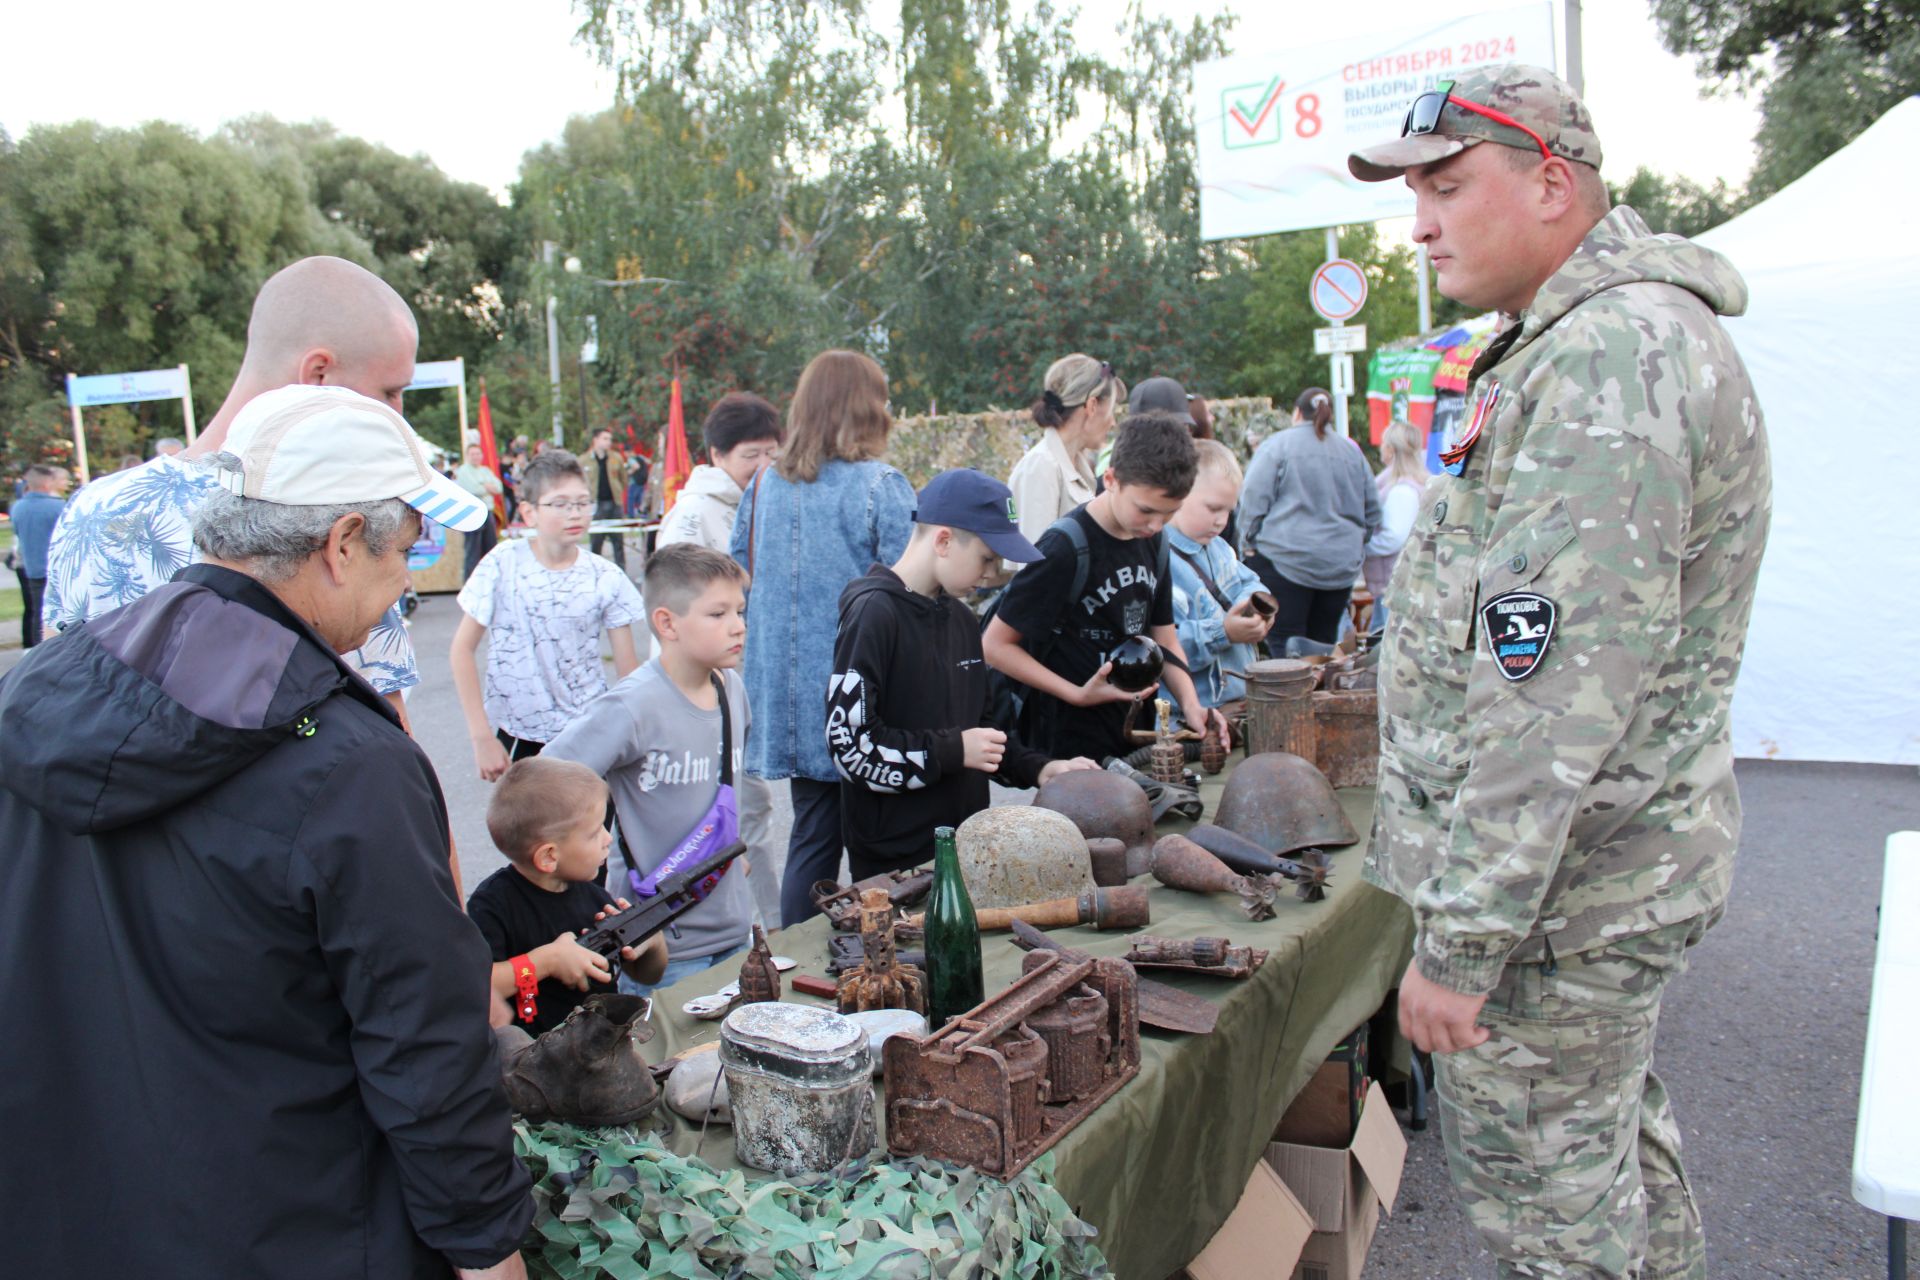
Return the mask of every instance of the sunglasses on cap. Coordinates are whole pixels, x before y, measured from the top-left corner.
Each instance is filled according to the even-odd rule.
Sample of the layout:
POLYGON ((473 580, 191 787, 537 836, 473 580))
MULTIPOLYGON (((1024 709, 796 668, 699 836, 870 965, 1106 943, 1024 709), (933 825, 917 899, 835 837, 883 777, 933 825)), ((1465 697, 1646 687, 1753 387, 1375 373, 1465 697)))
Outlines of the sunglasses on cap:
POLYGON ((1414 100, 1403 123, 1402 137, 1431 134, 1437 131, 1445 107, 1450 104, 1525 134, 1539 150, 1544 160, 1551 156, 1542 136, 1504 112, 1458 97, 1452 93, 1454 81, 1442 81, 1436 90, 1422 94, 1414 100))

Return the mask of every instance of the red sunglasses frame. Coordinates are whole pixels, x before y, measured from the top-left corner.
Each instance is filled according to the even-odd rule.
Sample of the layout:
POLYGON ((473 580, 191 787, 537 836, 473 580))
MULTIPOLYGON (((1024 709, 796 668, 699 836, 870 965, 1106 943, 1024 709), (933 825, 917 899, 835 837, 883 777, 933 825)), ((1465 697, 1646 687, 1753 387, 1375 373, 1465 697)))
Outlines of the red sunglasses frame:
MULTIPOLYGON (((1449 81, 1444 92, 1446 102, 1523 133, 1535 143, 1544 159, 1551 159, 1551 154, 1543 138, 1537 132, 1502 111, 1462 98, 1451 92, 1452 85, 1449 81)), ((1418 107, 1418 100, 1409 110, 1402 136, 1429 134, 1437 129, 1441 112, 1436 110, 1432 123, 1423 129, 1414 126, 1413 117, 1418 107)))

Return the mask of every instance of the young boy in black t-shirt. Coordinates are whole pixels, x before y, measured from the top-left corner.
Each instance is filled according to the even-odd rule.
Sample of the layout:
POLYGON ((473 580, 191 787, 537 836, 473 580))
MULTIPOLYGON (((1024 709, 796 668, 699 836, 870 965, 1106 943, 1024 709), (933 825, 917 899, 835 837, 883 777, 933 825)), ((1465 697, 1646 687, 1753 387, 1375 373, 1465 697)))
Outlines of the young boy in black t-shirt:
MULTIPOLYGON (((492 987, 515 1011, 515 1022, 536 1037, 559 1024, 597 984, 610 987, 614 977, 606 958, 579 945, 575 935, 627 901, 611 897, 596 881, 612 843, 605 819, 609 792, 601 778, 583 764, 537 755, 514 762, 497 783, 486 813, 489 833, 510 864, 480 883, 468 900, 467 912, 492 950, 492 987)), ((657 982, 668 960, 665 940, 657 935, 638 948, 622 949, 622 967, 639 983, 657 982)))
POLYGON ((1144 634, 1158 643, 1169 658, 1161 677, 1186 722, 1226 741, 1227 724, 1218 711, 1203 707, 1188 674, 1173 620, 1170 575, 1163 571, 1162 529, 1181 506, 1194 481, 1198 457, 1185 425, 1166 413, 1131 414, 1121 426, 1100 494, 1062 519, 1078 522, 1087 546, 1084 580, 1077 597, 1070 600, 1081 557, 1071 538, 1051 527, 1036 543, 1045 558, 1022 569, 1010 583, 982 639, 986 662, 1029 689, 1020 725, 1029 744, 1056 758, 1086 756, 1102 760, 1132 750, 1123 733, 1128 703, 1154 697, 1156 688, 1134 695, 1110 684, 1108 655, 1124 638, 1144 634))

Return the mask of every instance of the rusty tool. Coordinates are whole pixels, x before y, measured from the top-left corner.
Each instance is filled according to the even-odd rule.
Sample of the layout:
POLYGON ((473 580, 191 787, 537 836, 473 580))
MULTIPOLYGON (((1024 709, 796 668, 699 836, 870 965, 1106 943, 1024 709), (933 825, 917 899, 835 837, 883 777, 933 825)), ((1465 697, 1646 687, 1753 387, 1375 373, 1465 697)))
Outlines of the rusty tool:
POLYGON ((929 866, 877 874, 850 885, 843 885, 831 880, 819 880, 810 888, 810 895, 815 904, 829 919, 830 924, 837 931, 852 932, 860 929, 860 909, 863 892, 876 888, 885 890, 892 905, 898 909, 913 906, 925 899, 931 888, 933 871, 929 866))
POLYGON ((1231 892, 1240 895, 1242 908, 1249 920, 1258 921, 1273 918, 1277 887, 1284 882, 1279 875, 1241 875, 1234 872, 1221 860, 1191 840, 1179 835, 1167 835, 1154 845, 1152 871, 1155 878, 1170 887, 1197 892, 1231 892))
POLYGON ((1137 968, 1164 968, 1237 979, 1247 978, 1265 962, 1269 952, 1249 946, 1232 944, 1226 937, 1202 937, 1186 940, 1141 935, 1134 938, 1125 959, 1137 968))
MULTIPOLYGON (((1202 997, 1147 978, 1141 978, 1137 986, 1140 1024, 1162 1030, 1190 1034, 1209 1034, 1216 1028, 1219 1012, 1217 1007, 1202 997)), ((1026 950, 1042 950, 1056 952, 1071 959, 1088 959, 1087 953, 1066 946, 1038 929, 1021 921, 1014 921, 1011 927, 1016 945, 1026 950)))
POLYGON ((1215 856, 1230 869, 1244 875, 1279 875, 1294 883, 1296 896, 1304 901, 1320 901, 1325 899, 1331 864, 1329 856, 1320 849, 1307 849, 1297 858, 1278 857, 1245 836, 1213 824, 1197 824, 1186 833, 1187 838, 1215 856))
POLYGON ((977 925, 982 932, 1007 930, 1015 919, 1045 928, 1090 924, 1097 930, 1123 930, 1141 927, 1151 922, 1147 888, 1143 885, 1100 888, 1081 895, 1007 908, 982 908, 976 912, 977 925))

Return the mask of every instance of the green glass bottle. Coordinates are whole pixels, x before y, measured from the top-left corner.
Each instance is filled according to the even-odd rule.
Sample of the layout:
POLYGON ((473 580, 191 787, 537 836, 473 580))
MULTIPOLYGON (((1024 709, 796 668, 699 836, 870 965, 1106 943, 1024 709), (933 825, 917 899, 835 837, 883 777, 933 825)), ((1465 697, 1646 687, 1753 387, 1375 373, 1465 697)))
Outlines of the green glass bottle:
POLYGON ((936 828, 934 878, 924 914, 924 948, 927 966, 927 1009, 930 1029, 937 1030, 956 1016, 970 1010, 985 1000, 980 938, 973 907, 959 865, 953 827, 936 828))

